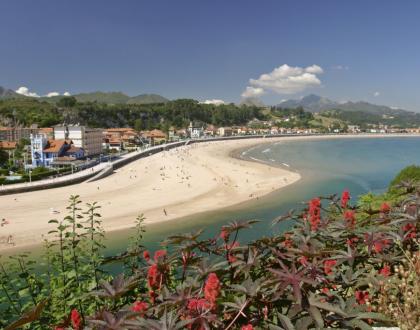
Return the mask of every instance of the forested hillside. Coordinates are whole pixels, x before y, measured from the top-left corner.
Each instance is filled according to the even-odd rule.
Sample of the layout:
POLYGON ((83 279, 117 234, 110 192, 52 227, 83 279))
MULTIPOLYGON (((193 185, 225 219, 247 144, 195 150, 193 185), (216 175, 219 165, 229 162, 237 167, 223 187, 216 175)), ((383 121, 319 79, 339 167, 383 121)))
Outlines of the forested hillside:
POLYGON ((156 128, 166 128, 170 126, 181 127, 186 127, 190 121, 195 121, 222 126, 227 125, 237 125, 244 124, 253 118, 264 119, 265 117, 260 108, 253 106, 237 106, 233 104, 215 106, 211 104, 201 104, 197 101, 188 99, 181 99, 164 103, 144 104, 116 104, 112 105, 93 102, 80 103, 73 97, 61 98, 57 105, 32 98, 0 100, 0 124, 5 125, 21 124, 27 126, 34 124, 41 126, 50 126, 65 122, 74 124, 78 123, 95 127, 134 127, 138 130, 156 128))

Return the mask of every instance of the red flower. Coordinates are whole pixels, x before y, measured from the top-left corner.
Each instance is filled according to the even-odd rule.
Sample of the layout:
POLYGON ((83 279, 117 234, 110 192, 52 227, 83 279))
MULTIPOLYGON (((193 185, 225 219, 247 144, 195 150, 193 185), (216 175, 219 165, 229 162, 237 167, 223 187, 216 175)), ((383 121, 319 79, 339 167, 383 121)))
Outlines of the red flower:
POLYGON ((389 265, 385 265, 380 271, 379 269, 379 274, 383 276, 388 277, 391 273, 391 269, 389 265))
POLYGON ((131 309, 133 312, 137 312, 143 314, 147 310, 148 306, 147 302, 137 301, 132 305, 131 309))
POLYGON ((373 246, 373 250, 377 253, 379 253, 383 251, 383 250, 389 246, 390 242, 388 239, 383 239, 381 240, 375 241, 373 246))
POLYGON ((385 202, 381 204, 380 208, 380 212, 385 213, 386 213, 390 212, 390 208, 391 209, 389 204, 385 202))
POLYGON ((347 244, 351 247, 353 247, 359 240, 359 238, 357 237, 354 237, 347 239, 347 244))
POLYGON ((149 287, 152 289, 160 289, 161 284, 163 279, 163 276, 159 269, 157 264, 154 264, 149 267, 147 276, 149 287))
POLYGON ((226 244, 225 247, 227 251, 228 262, 231 263, 235 262, 237 259, 234 255, 231 250, 239 246, 239 241, 238 243, 237 241, 232 244, 226 244))
POLYGON ((328 275, 332 273, 332 268, 336 265, 337 261, 335 260, 325 260, 324 263, 324 272, 327 276, 328 275))
POLYGON ((81 323, 82 323, 80 315, 76 309, 73 309, 71 312, 71 321, 72 325, 75 330, 79 330, 81 327, 81 323))
POLYGON ((242 325, 241 330, 253 330, 254 329, 252 325, 250 324, 248 324, 243 326, 242 325))
POLYGON ((306 256, 300 256, 302 257, 298 258, 299 263, 304 266, 307 266, 308 262, 308 260, 306 256))
POLYGON ((165 257, 167 253, 166 250, 157 250, 154 255, 154 258, 155 262, 158 262, 160 258, 161 258, 165 257))
POLYGON ((322 287, 322 291, 321 289, 322 293, 323 293, 327 295, 331 294, 330 293, 330 292, 329 288, 324 287, 323 289, 322 287))
POLYGON ((405 239, 412 239, 416 238, 416 227, 415 225, 411 223, 408 223, 402 227, 402 229, 405 233, 406 235, 405 239))
POLYGON ((201 299, 195 298, 188 300, 188 302, 187 309, 194 312, 198 312, 200 315, 201 311, 204 311, 210 309, 211 306, 207 300, 202 298, 201 299))
POLYGON ((369 293, 365 291, 356 291, 355 294, 356 299, 358 303, 359 304, 361 305, 366 304, 369 298, 369 293))
POLYGON ((311 229, 312 231, 316 231, 319 225, 321 219, 320 216, 320 212, 321 202, 319 198, 313 198, 309 203, 309 220, 311 225, 311 229))
POLYGON ((143 256, 146 261, 150 261, 150 254, 148 250, 146 250, 143 252, 143 256))
POLYGON ((343 191, 341 198, 341 207, 343 208, 347 208, 348 201, 350 200, 350 194, 348 190, 344 190, 346 191, 343 191))
POLYGON ((216 300, 220 293, 220 282, 216 274, 214 273, 210 273, 207 279, 204 289, 204 295, 207 301, 211 304, 212 308, 216 307, 215 306, 216 300))
POLYGON ((356 220, 355 217, 355 212, 351 210, 346 210, 344 214, 344 219, 346 220, 348 227, 354 228, 356 220))
POLYGON ((153 305, 155 302, 156 297, 158 297, 158 295, 154 290, 150 290, 149 293, 150 300, 153 305))
POLYGON ((224 241, 228 241, 229 239, 230 234, 226 228, 224 227, 222 227, 222 229, 220 233, 220 239, 221 237, 224 241))

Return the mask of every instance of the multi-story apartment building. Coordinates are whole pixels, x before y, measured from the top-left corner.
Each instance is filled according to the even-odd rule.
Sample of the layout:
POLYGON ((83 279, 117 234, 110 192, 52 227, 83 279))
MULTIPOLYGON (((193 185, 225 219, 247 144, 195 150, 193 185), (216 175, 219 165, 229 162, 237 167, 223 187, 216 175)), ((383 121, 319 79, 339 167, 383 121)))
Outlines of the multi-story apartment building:
POLYGON ((34 125, 30 127, 0 127, 0 141, 18 142, 22 139, 30 139, 31 134, 35 134, 39 131, 37 125, 34 125))
POLYGON ((63 139, 65 140, 69 139, 73 142, 74 146, 84 149, 84 155, 89 157, 95 155, 102 153, 102 144, 103 134, 101 129, 89 128, 84 126, 74 125, 67 125, 63 126, 54 126, 54 138, 57 140, 63 139))

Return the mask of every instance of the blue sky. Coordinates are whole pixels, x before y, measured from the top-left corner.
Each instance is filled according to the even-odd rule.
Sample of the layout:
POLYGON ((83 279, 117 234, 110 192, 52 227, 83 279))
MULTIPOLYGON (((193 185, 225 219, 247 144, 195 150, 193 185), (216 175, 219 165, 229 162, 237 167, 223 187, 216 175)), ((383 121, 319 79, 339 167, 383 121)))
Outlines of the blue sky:
POLYGON ((337 100, 362 100, 420 111, 420 1, 331 1, 327 0, 315 1, 179 0, 130 1, 62 0, 5 0, 0 2, 0 28, 2 32, 0 47, 0 86, 16 89, 23 86, 40 95, 52 92, 120 91, 133 95, 144 93, 158 93, 169 98, 220 99, 237 103, 248 86, 252 88, 251 94, 260 96, 265 103, 274 104, 286 99, 314 93, 337 100))

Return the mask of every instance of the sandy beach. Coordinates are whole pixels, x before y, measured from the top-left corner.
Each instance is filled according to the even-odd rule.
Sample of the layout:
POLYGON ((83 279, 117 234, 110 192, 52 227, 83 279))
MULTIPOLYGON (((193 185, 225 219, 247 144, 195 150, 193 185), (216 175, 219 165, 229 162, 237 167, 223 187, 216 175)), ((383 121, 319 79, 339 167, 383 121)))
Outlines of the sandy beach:
MULTIPOLYGON (((264 141, 252 139, 248 140, 194 144, 164 152, 134 162, 118 170, 112 175, 99 181, 46 190, 4 196, 0 196, 0 219, 6 219, 8 223, 0 228, 0 249, 7 249, 40 243, 53 225, 48 224, 48 220, 64 218, 70 195, 79 195, 84 203, 98 202, 101 207, 103 226, 106 231, 110 231, 132 227, 137 216, 142 213, 145 217, 145 223, 162 222, 197 213, 222 208, 260 197, 299 180, 300 174, 259 163, 232 158, 230 154, 236 149, 254 145, 264 141)), ((273 138, 266 142, 274 142, 273 138)))

